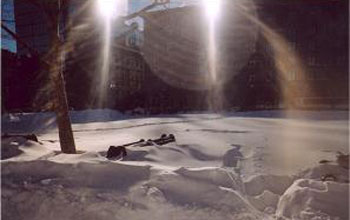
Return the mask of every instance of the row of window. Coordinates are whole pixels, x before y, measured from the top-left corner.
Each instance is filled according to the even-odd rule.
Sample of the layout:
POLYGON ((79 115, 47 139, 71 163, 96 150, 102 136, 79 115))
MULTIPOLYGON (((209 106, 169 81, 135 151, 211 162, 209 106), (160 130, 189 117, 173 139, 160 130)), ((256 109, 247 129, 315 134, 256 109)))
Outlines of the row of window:
POLYGON ((144 61, 140 59, 138 60, 132 57, 128 58, 129 57, 125 58, 121 58, 121 60, 118 60, 118 57, 116 61, 116 66, 119 67, 135 70, 133 71, 144 71, 145 68, 144 61))

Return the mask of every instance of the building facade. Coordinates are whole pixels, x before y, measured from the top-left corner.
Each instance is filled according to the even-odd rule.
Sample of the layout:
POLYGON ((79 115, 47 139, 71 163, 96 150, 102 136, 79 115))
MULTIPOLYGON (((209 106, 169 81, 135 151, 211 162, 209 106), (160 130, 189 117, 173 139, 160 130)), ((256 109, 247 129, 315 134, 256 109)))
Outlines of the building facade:
POLYGON ((257 3, 260 11, 260 16, 263 21, 271 27, 277 30, 290 44, 290 48, 299 56, 305 72, 291 71, 288 74, 288 85, 292 93, 296 94, 293 105, 304 107, 347 107, 348 103, 348 66, 349 58, 348 49, 349 30, 349 16, 348 12, 349 2, 341 0, 313 0, 309 1, 280 1, 273 4, 269 1, 260 1, 257 3))
MULTIPOLYGON (((237 5, 226 5, 222 11, 220 24, 216 31, 218 37, 217 48, 217 61, 220 66, 218 77, 223 79, 221 96, 226 100, 228 107, 238 106, 248 108, 264 108, 278 105, 312 108, 346 107, 348 103, 348 14, 348 1, 338 0, 280 1, 254 0, 252 9, 249 13, 237 12, 237 16, 230 16, 234 6, 240 10, 248 8, 237 5), (298 68, 293 67, 294 59, 298 60, 298 68)), ((209 89, 203 88, 207 82, 205 76, 209 68, 206 64, 208 51, 204 46, 209 44, 205 36, 208 32, 203 25, 204 18, 199 7, 178 8, 153 12, 144 16, 145 24, 145 58, 154 73, 168 85, 183 88, 189 90, 202 89, 210 93, 209 89)))
MULTIPOLYGON (((347 106, 348 102, 348 2, 343 0, 289 0, 283 1, 255 0, 243 5, 228 4, 221 12, 221 18, 214 29, 210 30, 207 18, 200 5, 194 6, 167 8, 150 12, 143 16, 144 27, 140 28, 135 24, 117 24, 113 35, 111 71, 108 80, 108 101, 104 107, 126 110, 141 108, 151 113, 172 112, 207 109, 211 98, 223 98, 223 108, 239 108, 243 109, 274 108, 283 103, 285 93, 291 94, 290 104, 296 107, 332 107, 347 106), (281 61, 288 63, 292 58, 291 54, 299 59, 302 71, 290 67, 281 69, 281 61), (217 96, 212 96, 213 86, 220 86, 217 96), (209 56, 213 51, 214 46, 216 56, 209 56), (278 36, 275 41, 271 36, 278 36)), ((87 10, 77 21, 71 33, 75 40, 71 47, 67 59, 65 74, 69 102, 74 109, 92 108, 97 107, 94 103, 94 80, 100 73, 103 33, 101 26, 92 16, 87 16, 91 11, 87 10)), ((25 0, 16 0, 15 5, 16 27, 19 36, 26 40, 28 44, 42 53, 46 53, 50 47, 49 35, 43 15, 35 13, 35 9, 24 5, 25 0)), ((18 46, 18 54, 27 54, 26 49, 18 46)))
MULTIPOLYGON (((48 24, 48 19, 43 11, 28 1, 24 0, 14 0, 14 10, 16 26, 16 34, 29 46, 34 49, 38 52, 42 54, 46 53, 50 47, 50 40, 48 24)), ((25 55, 29 53, 26 47, 20 44, 17 44, 17 51, 18 55, 25 55)))

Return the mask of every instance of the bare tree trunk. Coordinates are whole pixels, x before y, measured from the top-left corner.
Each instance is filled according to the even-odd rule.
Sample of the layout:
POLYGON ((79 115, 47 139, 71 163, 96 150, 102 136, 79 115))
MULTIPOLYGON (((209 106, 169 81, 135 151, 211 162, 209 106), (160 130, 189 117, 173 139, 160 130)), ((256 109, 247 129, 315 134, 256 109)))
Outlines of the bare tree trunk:
MULTIPOLYGON (((65 83, 63 73, 63 55, 64 49, 63 44, 60 39, 60 30, 59 32, 60 24, 60 20, 58 17, 54 25, 54 29, 52 32, 53 49, 54 48, 51 66, 51 72, 54 85, 55 101, 55 110, 58 128, 61 149, 63 153, 71 154, 75 154, 76 152, 75 144, 73 134, 71 123, 69 115, 68 104, 65 88, 65 83)), ((60 3, 60 1, 57 2, 60 3)))
POLYGON ((71 123, 69 115, 67 97, 66 98, 65 85, 61 65, 62 60, 59 47, 57 50, 57 63, 57 67, 53 67, 54 80, 55 92, 55 109, 57 121, 59 136, 60 143, 61 149, 63 153, 73 154, 77 152, 76 151, 71 123))

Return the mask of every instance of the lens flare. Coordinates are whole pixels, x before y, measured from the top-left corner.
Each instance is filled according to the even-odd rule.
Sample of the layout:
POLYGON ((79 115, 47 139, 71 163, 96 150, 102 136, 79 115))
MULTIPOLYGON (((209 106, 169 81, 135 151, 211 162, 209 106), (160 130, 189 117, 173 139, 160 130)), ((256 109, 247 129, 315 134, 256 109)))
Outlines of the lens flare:
MULTIPOLYGON (((258 25, 261 30, 262 36, 265 38, 272 50, 274 63, 278 76, 278 80, 282 95, 282 103, 287 109, 295 103, 295 91, 290 85, 290 80, 289 80, 291 73, 295 73, 299 75, 299 77, 305 79, 307 75, 307 69, 306 69, 302 59, 296 51, 292 49, 290 42, 282 35, 277 32, 262 21, 253 16, 249 14, 244 12, 243 8, 240 8, 242 13, 255 24, 258 25)), ((312 86, 304 82, 305 86, 309 87, 309 91, 297 91, 300 92, 304 92, 303 96, 307 96, 308 97, 312 96, 313 92, 312 86)))
POLYGON ((97 7, 99 14, 103 17, 104 21, 104 26, 102 54, 101 53, 102 63, 100 77, 98 81, 98 105, 100 108, 105 106, 107 101, 107 85, 109 80, 110 74, 110 67, 112 58, 111 49, 112 27, 113 22, 112 19, 119 15, 120 15, 121 5, 122 0, 97 0, 97 7))
POLYGON ((222 97, 221 90, 220 86, 218 82, 217 63, 218 59, 217 46, 217 38, 215 29, 216 29, 216 21, 220 13, 221 4, 221 0, 203 0, 203 2, 209 25, 208 26, 208 46, 207 50, 208 52, 207 56, 208 56, 209 88, 208 105, 208 109, 216 111, 222 109, 222 97))
POLYGON ((103 108, 106 103, 107 87, 109 79, 110 73, 111 57, 112 59, 111 48, 111 37, 112 39, 111 32, 111 24, 107 23, 105 27, 104 40, 103 44, 102 59, 102 63, 100 77, 98 93, 98 106, 103 108))
POLYGON ((206 13, 209 19, 216 19, 218 16, 220 12, 221 4, 221 0, 203 0, 204 8, 205 6, 206 13))
POLYGON ((109 19, 114 17, 116 16, 118 11, 117 12, 118 6, 118 0, 98 0, 97 2, 97 6, 100 14, 104 17, 109 19))

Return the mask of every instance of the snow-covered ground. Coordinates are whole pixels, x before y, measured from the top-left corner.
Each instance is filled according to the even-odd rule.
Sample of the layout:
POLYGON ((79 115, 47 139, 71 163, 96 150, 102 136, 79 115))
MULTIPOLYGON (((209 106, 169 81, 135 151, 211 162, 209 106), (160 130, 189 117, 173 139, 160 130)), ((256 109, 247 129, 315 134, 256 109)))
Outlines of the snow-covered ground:
POLYGON ((53 113, 6 115, 2 117, 2 133, 36 133, 39 139, 39 143, 19 137, 2 138, 2 193, 2 215, 3 219, 159 219, 342 219, 348 220, 349 192, 349 170, 339 166, 336 162, 337 151, 349 154, 348 141, 348 112, 273 111, 215 114, 184 114, 153 117, 132 117, 109 110, 90 110, 72 113, 73 128, 78 154, 68 155, 60 153, 57 130, 53 113), (142 139, 157 139, 162 134, 175 134, 176 142, 161 146, 127 147, 127 156, 121 160, 111 161, 105 158, 109 145, 117 146, 142 139), (320 180, 326 175, 330 177, 330 181, 320 180), (320 160, 328 160, 328 163, 320 164, 320 160))

